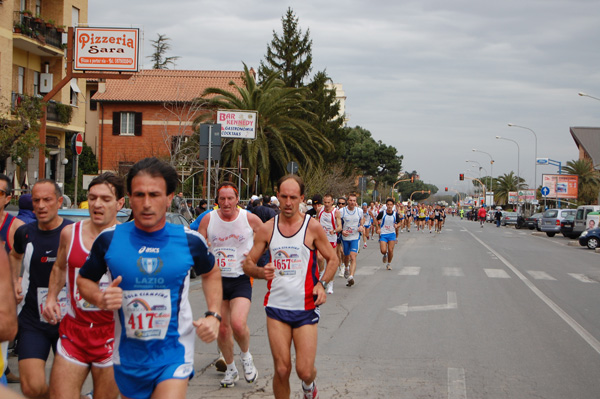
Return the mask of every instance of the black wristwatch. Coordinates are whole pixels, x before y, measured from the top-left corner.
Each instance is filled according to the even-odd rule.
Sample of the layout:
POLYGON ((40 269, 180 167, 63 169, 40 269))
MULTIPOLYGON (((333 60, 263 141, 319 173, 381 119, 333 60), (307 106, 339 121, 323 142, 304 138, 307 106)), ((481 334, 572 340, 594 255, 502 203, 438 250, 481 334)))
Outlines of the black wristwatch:
POLYGON ((218 313, 210 311, 206 311, 204 315, 206 317, 211 316, 215 317, 220 323, 222 320, 222 318, 218 313))

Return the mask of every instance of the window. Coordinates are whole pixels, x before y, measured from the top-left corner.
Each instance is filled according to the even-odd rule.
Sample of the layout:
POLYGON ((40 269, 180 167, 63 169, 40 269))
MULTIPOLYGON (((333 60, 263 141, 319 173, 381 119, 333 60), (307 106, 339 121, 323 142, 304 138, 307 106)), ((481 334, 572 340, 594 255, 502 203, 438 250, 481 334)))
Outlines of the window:
POLYGON ((90 111, 97 111, 97 101, 95 100, 93 100, 93 96, 96 94, 97 90, 91 90, 89 95, 90 97, 90 108, 89 106, 90 111))
POLYGON ((122 135, 126 136, 129 135, 142 136, 142 112, 113 112, 113 135, 122 135))
POLYGON ((18 75, 17 90, 18 94, 24 94, 24 84, 25 68, 21 67, 18 67, 18 75))
POLYGON ((80 11, 78 8, 74 7, 72 9, 72 26, 78 26, 79 21, 80 11))
POLYGON ((35 96, 39 96, 40 94, 39 89, 40 73, 36 71, 34 71, 33 74, 33 95, 35 96))
POLYGON ((36 0, 35 5, 35 11, 34 16, 42 15, 41 14, 41 0, 36 0))

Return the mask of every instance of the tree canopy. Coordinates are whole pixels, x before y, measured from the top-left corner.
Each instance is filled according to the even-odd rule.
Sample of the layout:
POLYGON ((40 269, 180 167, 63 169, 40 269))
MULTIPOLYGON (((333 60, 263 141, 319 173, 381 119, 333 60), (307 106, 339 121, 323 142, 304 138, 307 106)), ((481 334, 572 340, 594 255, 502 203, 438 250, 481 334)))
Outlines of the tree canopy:
POLYGON ((156 40, 150 40, 151 43, 154 50, 152 54, 146 58, 150 58, 153 64, 152 69, 169 69, 168 65, 175 66, 175 61, 181 57, 177 56, 166 56, 167 51, 171 50, 171 46, 169 43, 171 39, 167 37, 163 34, 158 33, 157 36, 158 36, 156 40))

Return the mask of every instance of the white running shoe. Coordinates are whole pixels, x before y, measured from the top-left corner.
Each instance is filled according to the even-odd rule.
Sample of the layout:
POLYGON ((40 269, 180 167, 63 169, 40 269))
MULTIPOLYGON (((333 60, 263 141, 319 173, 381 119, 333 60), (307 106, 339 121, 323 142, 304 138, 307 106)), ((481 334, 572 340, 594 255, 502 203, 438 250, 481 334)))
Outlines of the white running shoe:
POLYGON ((226 370, 225 375, 225 377, 221 380, 220 385, 221 383, 221 387, 228 388, 233 387, 235 386, 235 382, 239 380, 239 375, 237 369, 233 369, 235 370, 226 370))
POLYGON ((326 293, 329 294, 333 294, 333 280, 329 282, 327 288, 326 293))
POLYGON ((392 268, 390 264, 388 263, 387 262, 386 269, 388 270, 392 270, 392 268))
POLYGON ((388 259, 387 253, 383 255, 382 260, 382 261, 384 264, 387 263, 387 259, 388 259))
POLYGON ((258 373, 256 368, 253 362, 253 358, 251 355, 247 358, 240 357, 241 359, 244 371, 244 375, 245 379, 248 383, 252 383, 253 382, 257 379, 258 373))
POLYGON ((318 390, 315 382, 313 382, 313 389, 308 391, 303 389, 303 398, 306 399, 318 399, 319 397, 318 390))
POLYGON ((350 277, 349 267, 345 267, 344 272, 344 276, 342 276, 346 279, 348 279, 349 275, 350 277))
POLYGON ((346 286, 349 287, 353 286, 355 282, 354 281, 353 276, 349 276, 349 278, 348 278, 346 286))
POLYGON ((340 277, 344 277, 344 272, 345 268, 343 264, 337 269, 339 269, 338 276, 340 277))

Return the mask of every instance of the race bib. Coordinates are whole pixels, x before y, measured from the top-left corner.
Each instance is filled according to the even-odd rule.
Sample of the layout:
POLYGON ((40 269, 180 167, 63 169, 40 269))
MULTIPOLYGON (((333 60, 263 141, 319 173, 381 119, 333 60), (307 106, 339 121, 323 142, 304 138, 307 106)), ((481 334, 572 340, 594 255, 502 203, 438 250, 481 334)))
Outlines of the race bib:
POLYGON ((170 290, 166 289, 157 289, 153 290, 123 290, 123 307, 124 321, 126 332, 128 338, 141 340, 145 341, 150 340, 161 340, 165 338, 169 327, 171 316, 171 305, 170 290))
MULTIPOLYGON (((77 276, 78 278, 80 268, 75 268, 75 276, 73 290, 73 296, 75 300, 77 308, 78 308, 84 311, 97 311, 101 309, 92 304, 86 301, 81 295, 78 288, 77 283, 77 276)), ((107 274, 104 274, 98 283, 101 291, 104 292, 109 285, 109 278, 107 274)))
POLYGON ((233 247, 220 247, 216 249, 215 254, 216 262, 220 269, 222 276, 227 277, 238 277, 235 271, 237 264, 237 249, 233 247))
MULTIPOLYGON (((40 321, 44 323, 49 323, 43 318, 43 313, 48 294, 48 287, 38 287, 37 292, 38 308, 40 317, 40 321)), ((64 287, 59 293, 57 297, 57 301, 60 306, 61 316, 61 320, 67 313, 67 306, 68 304, 66 287, 64 287)))
POLYGON ((299 270, 302 270, 302 262, 301 258, 296 255, 293 255, 288 257, 276 256, 273 261, 276 271, 276 275, 283 277, 289 277, 296 276, 299 270))

